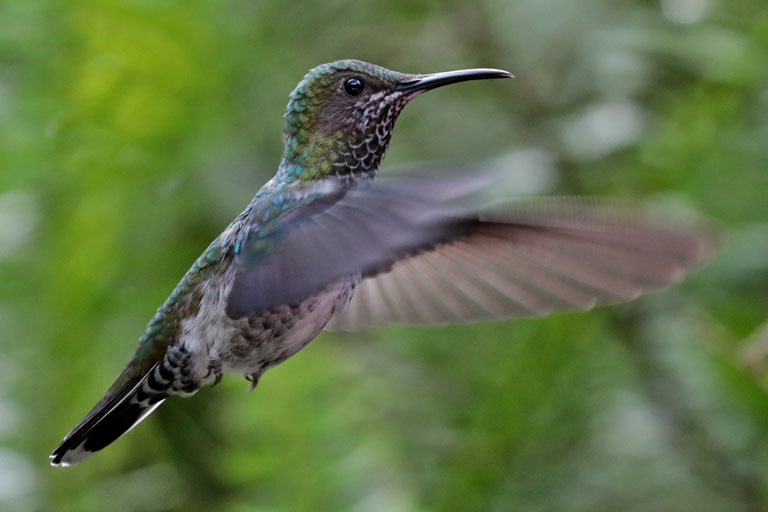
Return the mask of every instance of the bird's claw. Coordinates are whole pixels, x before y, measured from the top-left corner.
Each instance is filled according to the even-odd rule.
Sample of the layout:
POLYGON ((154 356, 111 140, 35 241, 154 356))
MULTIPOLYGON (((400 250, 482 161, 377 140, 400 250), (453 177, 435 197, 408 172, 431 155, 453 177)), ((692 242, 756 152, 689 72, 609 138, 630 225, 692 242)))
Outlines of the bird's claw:
POLYGON ((257 386, 261 375, 261 372, 253 372, 253 373, 245 375, 245 379, 251 383, 248 390, 250 392, 254 390, 257 386))
POLYGON ((216 358, 210 358, 207 368, 208 372, 204 375, 202 380, 206 380, 211 377, 212 373, 214 375, 214 379, 210 386, 214 386, 218 384, 222 379, 223 375, 222 366, 220 359, 216 358))

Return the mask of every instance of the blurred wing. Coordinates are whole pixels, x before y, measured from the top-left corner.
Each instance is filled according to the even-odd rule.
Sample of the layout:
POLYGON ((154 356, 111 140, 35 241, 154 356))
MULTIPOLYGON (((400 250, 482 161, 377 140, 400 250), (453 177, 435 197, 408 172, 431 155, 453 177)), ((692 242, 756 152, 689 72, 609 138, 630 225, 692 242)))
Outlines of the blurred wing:
POLYGON ((590 309, 596 305, 630 301, 643 293, 681 280, 687 269, 701 262, 712 250, 712 237, 702 228, 677 228, 648 221, 638 212, 574 198, 551 198, 507 207, 488 214, 463 235, 395 263, 388 272, 373 275, 361 281, 348 308, 337 313, 328 325, 329 329, 358 330, 390 323, 419 324, 438 324, 475 321, 485 319, 544 315, 557 310, 590 309))
POLYGON ((227 315, 236 318, 284 304, 292 304, 346 277, 381 271, 407 255, 466 234, 472 222, 457 205, 462 198, 480 188, 480 181, 476 178, 461 180, 457 178, 439 180, 417 179, 386 183, 323 194, 292 208, 271 230, 268 237, 254 238, 243 243, 244 249, 228 301, 227 315), (260 254, 256 261, 249 257, 249 252, 260 254))

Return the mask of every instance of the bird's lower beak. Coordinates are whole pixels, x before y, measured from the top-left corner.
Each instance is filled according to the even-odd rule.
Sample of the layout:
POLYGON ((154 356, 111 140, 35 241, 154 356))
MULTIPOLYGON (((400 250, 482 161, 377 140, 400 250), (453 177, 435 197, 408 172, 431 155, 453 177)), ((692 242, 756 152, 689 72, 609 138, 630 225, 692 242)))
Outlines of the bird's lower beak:
POLYGON ((485 68, 477 68, 445 72, 423 75, 418 75, 396 85, 395 90, 408 92, 425 91, 446 85, 465 81, 476 80, 502 78, 513 78, 514 76, 507 71, 497 69, 485 68))

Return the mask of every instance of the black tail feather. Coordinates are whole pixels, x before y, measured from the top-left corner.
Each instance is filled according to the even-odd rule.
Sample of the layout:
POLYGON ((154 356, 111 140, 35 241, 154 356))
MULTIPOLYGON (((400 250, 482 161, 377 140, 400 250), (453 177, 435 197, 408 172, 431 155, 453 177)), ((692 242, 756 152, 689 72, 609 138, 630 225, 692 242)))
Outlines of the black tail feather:
MULTIPOLYGON (((146 387, 147 377, 128 383, 104 403, 100 402, 51 454, 51 464, 66 466, 77 464, 108 445, 135 426, 163 402, 168 395, 151 391, 146 387)), ((152 375, 154 369, 147 373, 152 375)))

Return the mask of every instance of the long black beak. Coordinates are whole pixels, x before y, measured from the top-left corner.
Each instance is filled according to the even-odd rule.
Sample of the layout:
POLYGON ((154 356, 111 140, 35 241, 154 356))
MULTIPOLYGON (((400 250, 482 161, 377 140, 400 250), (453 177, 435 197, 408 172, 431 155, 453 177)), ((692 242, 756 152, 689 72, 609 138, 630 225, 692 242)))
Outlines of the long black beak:
POLYGON ((465 81, 486 79, 505 78, 515 78, 512 74, 503 70, 487 68, 480 68, 451 71, 417 76, 413 79, 402 82, 396 85, 395 90, 402 91, 425 91, 446 85, 465 81))

